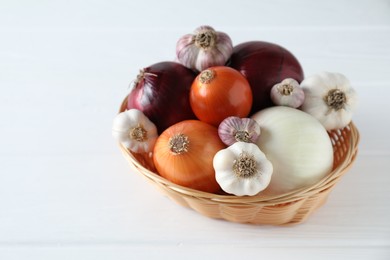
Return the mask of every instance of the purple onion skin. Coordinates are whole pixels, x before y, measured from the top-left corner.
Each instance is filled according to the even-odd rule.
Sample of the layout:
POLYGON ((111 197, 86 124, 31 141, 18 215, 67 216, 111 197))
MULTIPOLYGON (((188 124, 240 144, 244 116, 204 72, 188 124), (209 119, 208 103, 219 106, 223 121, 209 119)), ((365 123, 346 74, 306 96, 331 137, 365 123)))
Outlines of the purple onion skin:
POLYGON ((300 83, 304 78, 303 70, 298 60, 289 51, 282 47, 272 43, 260 41, 252 41, 239 44, 233 48, 233 53, 227 65, 241 72, 247 79, 251 87, 253 96, 253 104, 250 114, 254 114, 260 110, 274 105, 270 97, 270 92, 272 87, 286 78, 292 78, 296 80, 300 83))
POLYGON ((192 83, 197 75, 193 71, 176 62, 159 62, 144 69, 145 74, 136 84, 128 96, 127 107, 129 109, 135 108, 141 110, 157 127, 159 134, 163 132, 165 129, 174 124, 187 119, 197 119, 192 111, 189 100, 189 94, 192 83))

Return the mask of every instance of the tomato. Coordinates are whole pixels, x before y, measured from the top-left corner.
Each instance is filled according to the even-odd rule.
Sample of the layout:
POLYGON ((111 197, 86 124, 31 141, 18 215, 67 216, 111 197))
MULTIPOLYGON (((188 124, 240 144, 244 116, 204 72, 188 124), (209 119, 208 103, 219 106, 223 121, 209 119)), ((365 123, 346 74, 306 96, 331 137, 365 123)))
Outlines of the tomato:
POLYGON ((196 120, 186 120, 173 125, 164 131, 158 138, 154 147, 153 160, 158 173, 163 177, 176 184, 197 190, 214 193, 221 189, 215 178, 215 172, 213 166, 213 157, 218 151, 225 148, 225 146, 220 139, 217 132, 217 128, 206 123, 196 120))
POLYGON ((190 94, 190 104, 193 111, 199 120, 217 126, 226 118, 230 116, 235 116, 243 118, 248 116, 251 109, 253 97, 249 83, 243 75, 237 71, 231 68, 223 66, 216 66, 202 71, 195 79, 191 87, 190 94))

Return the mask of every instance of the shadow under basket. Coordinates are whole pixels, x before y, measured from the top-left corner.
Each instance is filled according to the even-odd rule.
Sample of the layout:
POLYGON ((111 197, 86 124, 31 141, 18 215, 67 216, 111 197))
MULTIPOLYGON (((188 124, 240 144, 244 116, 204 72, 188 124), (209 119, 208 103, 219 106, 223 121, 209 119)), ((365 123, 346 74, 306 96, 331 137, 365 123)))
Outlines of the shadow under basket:
MULTIPOLYGON (((151 157, 145 154, 141 154, 131 153, 127 148, 120 144, 120 148, 124 156, 137 172, 141 174, 154 185, 164 194, 174 201, 183 206, 191 208, 203 215, 211 218, 224 219, 228 221, 243 223, 278 225, 296 224, 305 221, 314 211, 325 203, 330 193, 335 185, 340 179, 351 167, 356 157, 358 148, 359 138, 359 132, 352 122, 346 127, 339 130, 328 132, 332 142, 334 153, 334 164, 332 172, 330 173, 317 183, 308 187, 283 194, 271 196, 260 195, 239 197, 232 195, 208 193, 184 187, 173 183, 169 181, 157 174, 153 166, 153 161, 151 157)), ((126 111, 126 98, 121 107, 120 112, 126 111)))

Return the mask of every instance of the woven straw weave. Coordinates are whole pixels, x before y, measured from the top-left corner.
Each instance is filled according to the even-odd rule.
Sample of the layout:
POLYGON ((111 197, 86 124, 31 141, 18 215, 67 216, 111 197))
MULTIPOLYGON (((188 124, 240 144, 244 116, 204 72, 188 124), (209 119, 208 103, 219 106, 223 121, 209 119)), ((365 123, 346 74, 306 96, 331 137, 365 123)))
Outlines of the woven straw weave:
MULTIPOLYGON (((177 185, 163 178, 157 174, 153 166, 152 158, 147 155, 134 154, 121 144, 120 148, 124 156, 137 172, 141 174, 154 185, 164 194, 174 201, 183 206, 191 208, 207 217, 223 219, 234 222, 260 224, 281 225, 301 223, 305 220, 318 208, 324 204, 329 194, 335 185, 340 179, 351 167, 356 157, 358 148, 359 138, 359 133, 353 122, 343 129, 335 131, 329 132, 334 150, 334 166, 332 172, 317 183, 311 186, 280 195, 268 196, 261 195, 240 197, 231 195, 207 193, 177 185)), ((125 111, 126 107, 126 98, 121 107, 120 112, 125 111)))

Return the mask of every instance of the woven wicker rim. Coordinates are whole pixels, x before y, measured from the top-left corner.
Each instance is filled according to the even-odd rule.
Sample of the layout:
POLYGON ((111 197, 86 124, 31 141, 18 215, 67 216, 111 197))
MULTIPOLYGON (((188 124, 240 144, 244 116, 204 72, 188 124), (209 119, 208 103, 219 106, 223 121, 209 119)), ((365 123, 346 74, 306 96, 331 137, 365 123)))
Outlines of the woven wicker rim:
MULTIPOLYGON (((222 195, 204 192, 192 189, 175 184, 162 177, 156 173, 145 168, 143 164, 138 161, 135 155, 131 153, 128 149, 121 144, 119 144, 121 150, 124 155, 136 168, 142 175, 154 183, 159 184, 160 188, 168 189, 169 192, 178 193, 180 196, 196 198, 199 200, 210 201, 226 204, 238 205, 249 204, 260 204, 265 206, 272 205, 290 203, 318 193, 332 187, 343 174, 347 172, 352 165, 357 153, 358 144, 360 139, 359 133, 355 125, 351 122, 347 127, 342 130, 340 130, 329 132, 329 135, 334 138, 349 138, 349 142, 344 142, 343 145, 347 144, 349 147, 344 147, 346 153, 340 163, 338 163, 331 173, 330 173, 318 182, 313 185, 287 193, 276 195, 268 196, 260 194, 253 196, 245 196, 241 197, 232 195, 222 195), (344 134, 346 130, 349 134, 344 134)), ((127 96, 121 105, 120 112, 125 111, 127 106, 127 96)))

